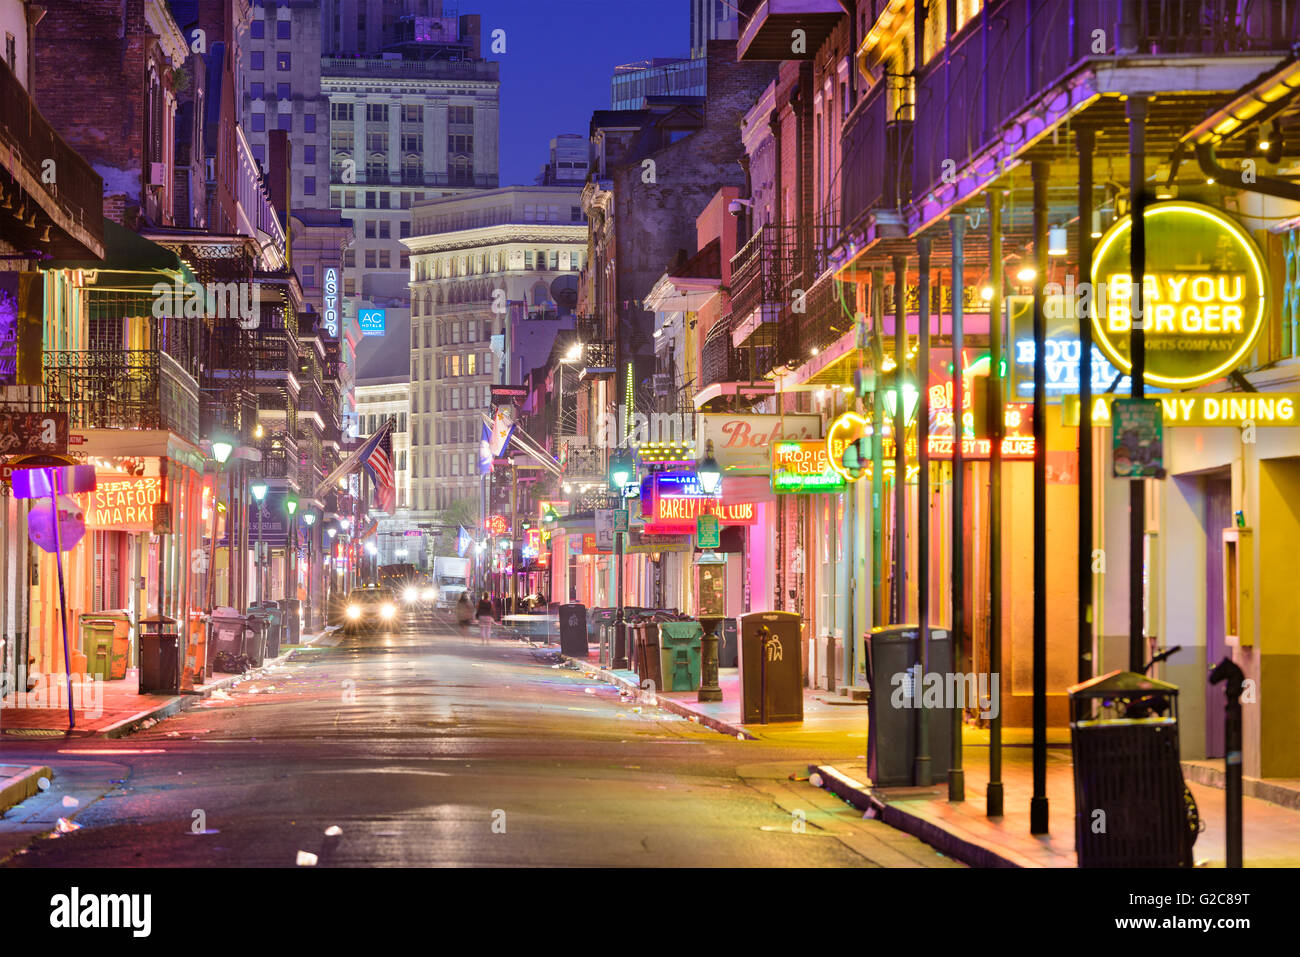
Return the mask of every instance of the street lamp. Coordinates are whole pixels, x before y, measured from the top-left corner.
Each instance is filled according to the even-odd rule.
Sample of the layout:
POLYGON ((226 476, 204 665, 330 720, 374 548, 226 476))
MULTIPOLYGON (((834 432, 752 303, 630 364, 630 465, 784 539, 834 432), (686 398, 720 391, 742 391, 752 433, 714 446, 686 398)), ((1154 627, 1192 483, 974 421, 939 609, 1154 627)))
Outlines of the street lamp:
POLYGON ((713 443, 711 439, 706 442, 706 456, 697 464, 696 473, 701 489, 707 495, 713 495, 718 491, 721 479, 721 469, 713 454, 713 443))
POLYGON ((213 456, 220 466, 226 463, 234 449, 234 444, 224 439, 214 439, 211 443, 211 447, 213 456))
POLYGON ((297 524, 294 518, 299 502, 297 495, 290 491, 285 495, 285 507, 289 518, 286 539, 286 559, 284 597, 287 600, 297 599, 298 572, 297 547, 296 538, 297 524))
POLYGON ((257 561, 256 582, 256 599, 259 606, 263 598, 263 569, 264 565, 263 554, 264 501, 269 487, 264 480, 258 479, 250 487, 252 494, 258 505, 258 520, 256 550, 257 561))
MULTIPOLYGON (((615 628, 614 667, 627 667, 627 653, 625 637, 625 616, 623 574, 623 532, 614 531, 616 610, 614 624, 615 628)), ((634 466, 631 456, 622 450, 617 450, 611 460, 609 468, 609 484, 619 499, 618 504, 620 508, 625 504, 622 500, 625 487, 633 480, 634 466)))

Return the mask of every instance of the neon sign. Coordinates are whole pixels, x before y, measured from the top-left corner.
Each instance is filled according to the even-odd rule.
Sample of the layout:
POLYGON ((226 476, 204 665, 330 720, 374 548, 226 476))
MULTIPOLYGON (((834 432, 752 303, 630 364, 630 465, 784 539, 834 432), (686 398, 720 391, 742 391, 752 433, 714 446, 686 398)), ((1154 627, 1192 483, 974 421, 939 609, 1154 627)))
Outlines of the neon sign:
MULTIPOLYGON (((1146 383, 1173 388, 1189 388, 1223 376, 1237 367, 1251 352, 1265 320, 1268 292, 1267 272, 1263 257, 1248 233, 1232 219, 1209 207, 1179 202, 1151 204, 1145 211, 1147 262, 1143 293, 1146 383)), ((1093 328, 1098 346, 1117 368, 1128 373, 1132 366, 1129 354, 1133 284, 1129 269, 1131 215, 1116 222, 1098 244, 1092 278, 1096 290, 1093 328)))
POLYGON ((826 442, 819 440, 795 440, 791 441, 778 441, 772 444, 772 475, 771 486, 774 493, 814 493, 843 491, 847 484, 844 476, 831 465, 826 442))
POLYGON ((324 325, 328 335, 337 336, 339 331, 338 314, 338 293, 337 270, 329 267, 324 274, 324 286, 323 307, 324 325))

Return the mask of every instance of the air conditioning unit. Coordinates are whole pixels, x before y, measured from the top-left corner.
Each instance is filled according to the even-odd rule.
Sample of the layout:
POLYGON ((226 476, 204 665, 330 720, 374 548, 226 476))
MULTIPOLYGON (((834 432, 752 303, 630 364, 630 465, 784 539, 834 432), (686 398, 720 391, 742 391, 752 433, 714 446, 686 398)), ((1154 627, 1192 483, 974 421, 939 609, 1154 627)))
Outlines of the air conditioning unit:
POLYGON ((653 379, 654 394, 657 396, 667 396, 671 390, 671 378, 669 374, 665 373, 655 373, 653 379))
POLYGON ((149 165, 149 181, 147 185, 151 187, 161 187, 166 185, 166 164, 158 162, 151 162, 149 165))

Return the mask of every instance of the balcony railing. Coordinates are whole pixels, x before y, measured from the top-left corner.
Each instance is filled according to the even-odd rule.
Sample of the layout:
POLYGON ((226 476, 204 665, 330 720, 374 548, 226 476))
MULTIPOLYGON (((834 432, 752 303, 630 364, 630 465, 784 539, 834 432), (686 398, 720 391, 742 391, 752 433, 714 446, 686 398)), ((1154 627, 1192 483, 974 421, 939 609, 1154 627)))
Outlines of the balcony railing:
POLYGON ((7 167, 13 162, 12 174, 21 166, 29 182, 40 185, 47 195, 34 197, 48 212, 56 203, 62 215, 51 216, 60 233, 75 226, 99 248, 89 251, 78 238, 70 236, 64 241, 52 243, 55 254, 85 259, 88 252, 96 258, 103 254, 103 180, 80 155, 68 146, 36 108, 31 96, 6 65, 0 65, 0 143, 7 167), (47 183, 50 168, 58 172, 55 181, 47 183))
POLYGON ((728 315, 719 320, 710 331, 701 352, 701 387, 723 382, 747 381, 751 379, 748 351, 734 346, 732 340, 732 317, 728 315))
POLYGON ((777 226, 769 224, 762 226, 732 259, 731 303, 735 326, 732 333, 737 340, 763 346, 773 344, 788 315, 798 315, 805 306, 807 293, 817 280, 829 267, 831 249, 840 232, 839 227, 819 226, 777 226))
POLYGON ((469 176, 454 176, 444 173, 401 173, 373 172, 359 167, 355 172, 355 182, 345 182, 342 177, 343 166, 337 165, 332 168, 331 185, 336 188, 353 189, 369 186, 447 188, 460 187, 490 189, 497 188, 499 184, 499 176, 492 174, 477 174, 469 176))
POLYGON ((909 201, 912 182, 912 111, 910 103, 899 103, 899 97, 889 89, 890 82, 906 82, 905 78, 886 78, 869 93, 861 109, 854 113, 843 135, 844 162, 843 217, 845 227, 854 225, 865 212, 881 208, 898 210, 909 201))
POLYGON ((567 441, 562 444, 563 471, 565 480, 573 482, 605 482, 608 463, 607 449, 601 446, 579 444, 571 441, 567 441))
POLYGON ((188 441, 196 442, 200 436, 199 421, 200 396, 198 384, 168 354, 155 350, 58 352, 45 352, 44 407, 68 412, 70 428, 95 429, 169 429, 188 441))
POLYGON ((1286 56, 1300 32, 1300 5, 1292 0, 1124 0, 1080 3, 1075 0, 1005 0, 987 5, 989 28, 985 37, 985 15, 978 15, 955 36, 949 56, 936 56, 921 70, 916 92, 918 132, 914 144, 913 196, 917 198, 942 180, 946 159, 960 167, 1076 63, 1095 56, 1090 49, 1096 30, 1107 38, 1107 56, 1230 55, 1255 52, 1286 56))

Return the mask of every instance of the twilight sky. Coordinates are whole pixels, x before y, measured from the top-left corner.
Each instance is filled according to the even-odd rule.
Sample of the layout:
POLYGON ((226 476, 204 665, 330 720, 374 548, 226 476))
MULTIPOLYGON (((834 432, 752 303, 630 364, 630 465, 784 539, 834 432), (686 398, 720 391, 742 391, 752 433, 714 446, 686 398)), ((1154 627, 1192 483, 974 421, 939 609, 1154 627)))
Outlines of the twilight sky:
POLYGON ((560 133, 587 134, 592 110, 609 108, 610 82, 614 65, 651 57, 677 57, 689 54, 689 4, 685 0, 460 0, 460 13, 478 13, 482 15, 483 56, 501 63, 500 185, 531 185, 547 158, 548 140, 560 133), (498 28, 506 29, 506 54, 491 53, 491 32, 498 28))

